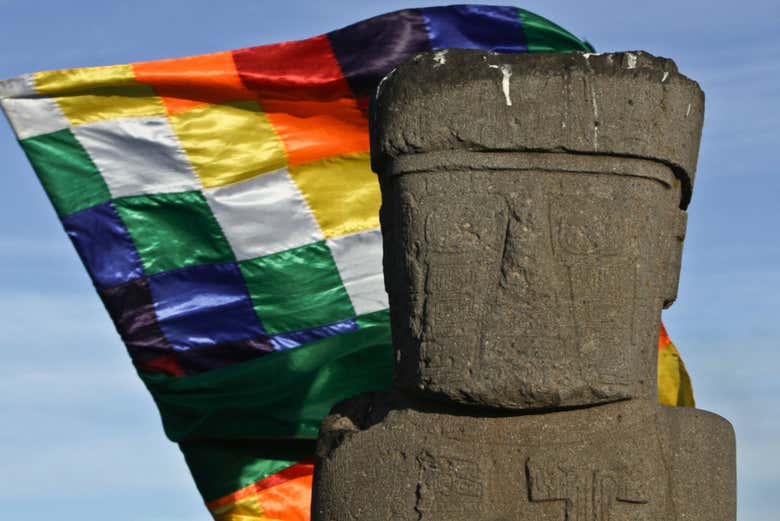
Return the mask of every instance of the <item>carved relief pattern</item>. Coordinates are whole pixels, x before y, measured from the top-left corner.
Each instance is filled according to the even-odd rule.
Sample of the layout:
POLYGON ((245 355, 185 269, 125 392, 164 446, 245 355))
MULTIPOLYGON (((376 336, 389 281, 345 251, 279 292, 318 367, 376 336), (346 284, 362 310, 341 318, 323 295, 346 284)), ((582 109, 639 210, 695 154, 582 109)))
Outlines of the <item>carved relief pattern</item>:
MULTIPOLYGON (((495 286, 497 281, 507 220, 506 203, 502 197, 487 195, 482 197, 473 205, 460 207, 451 205, 451 198, 435 196, 425 198, 425 206, 430 210, 422 217, 426 242, 424 267, 425 271, 425 289, 424 320, 421 343, 421 357, 426 367, 424 378, 432 378, 439 382, 446 381, 449 375, 461 378, 465 368, 475 363, 474 357, 455 361, 447 357, 447 346, 455 344, 478 345, 485 321, 485 312, 490 306, 485 300, 495 286), (496 269, 482 269, 484 265, 493 265, 496 269)), ((464 351, 476 354, 475 349, 464 351)))
POLYGON ((481 502, 484 494, 484 488, 479 463, 465 459, 436 455, 423 451, 418 457, 419 471, 416 510, 422 520, 458 519, 462 517, 471 520, 483 510, 481 502))
POLYGON ((651 344, 654 332, 640 325, 658 320, 650 315, 657 303, 659 273, 654 260, 660 245, 653 239, 660 225, 642 190, 658 182, 646 179, 598 175, 509 171, 505 172, 446 172, 398 177, 391 201, 397 233, 404 238, 402 252, 388 246, 385 257, 393 260, 389 268, 401 273, 390 297, 399 364, 396 373, 401 385, 464 401, 491 405, 544 407, 613 401, 649 394, 653 379, 640 377, 653 362, 638 355, 651 344), (500 395, 510 397, 505 403, 495 403, 500 395))
POLYGON ((541 462, 529 459, 526 465, 529 501, 534 502, 561 502, 563 506, 563 521, 613 521, 612 515, 616 502, 639 506, 649 503, 649 496, 625 468, 585 468, 560 462, 541 462))
POLYGON ((616 202, 604 197, 580 196, 573 193, 561 193, 550 196, 550 227, 553 237, 553 247, 556 260, 566 266, 571 307, 575 323, 580 356, 603 383, 612 384, 621 383, 620 373, 625 373, 625 350, 604 349, 604 345, 627 346, 632 342, 636 299, 636 266, 632 233, 623 210, 624 201, 616 202), (621 293, 631 293, 624 299, 615 299, 621 293), (593 331, 598 331, 598 338, 593 335, 593 331))

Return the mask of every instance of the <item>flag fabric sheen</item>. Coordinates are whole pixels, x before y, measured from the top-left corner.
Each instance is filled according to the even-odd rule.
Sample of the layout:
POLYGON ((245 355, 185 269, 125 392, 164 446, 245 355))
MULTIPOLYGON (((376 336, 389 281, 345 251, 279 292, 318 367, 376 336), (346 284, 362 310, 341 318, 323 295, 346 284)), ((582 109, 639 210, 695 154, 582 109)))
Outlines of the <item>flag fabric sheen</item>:
MULTIPOLYGON (((167 437, 179 444, 211 514, 218 520, 308 520, 314 444, 320 422, 334 403, 358 393, 388 388, 393 374, 387 298, 383 288, 378 184, 369 167, 367 104, 381 78, 407 58, 419 52, 457 47, 507 52, 592 51, 592 47, 546 19, 514 7, 461 5, 396 11, 313 38, 192 57, 122 65, 41 72, 0 82, 2 106, 126 346, 136 368, 158 405, 167 437)), ((668 404, 693 404, 689 380, 677 353, 664 331, 659 346, 661 400, 668 404)))
POLYGON ((692 385, 684 364, 676 347, 672 342, 663 324, 661 324, 658 349, 658 391, 660 404, 674 406, 695 407, 695 402, 692 385))

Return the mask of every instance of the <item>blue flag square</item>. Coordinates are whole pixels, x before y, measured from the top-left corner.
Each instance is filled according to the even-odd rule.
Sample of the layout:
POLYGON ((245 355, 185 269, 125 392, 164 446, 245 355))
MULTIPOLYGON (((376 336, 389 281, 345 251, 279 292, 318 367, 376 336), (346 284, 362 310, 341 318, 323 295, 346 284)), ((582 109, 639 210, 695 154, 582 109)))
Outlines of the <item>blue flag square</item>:
POLYGON ((95 285, 100 288, 106 288, 118 285, 142 276, 143 270, 139 256, 127 229, 115 209, 111 201, 73 213, 63 218, 62 222, 67 233, 73 242, 95 285))
POLYGON ((235 263, 198 265, 164 272, 149 277, 149 283, 159 324, 166 337, 175 349, 183 350, 205 346, 227 343, 268 336, 254 310, 241 273, 235 263))
POLYGON ((520 14, 518 8, 505 6, 462 5, 458 6, 436 7, 421 9, 428 29, 432 50, 451 48, 488 50, 499 52, 526 52, 527 47, 521 25, 520 14))

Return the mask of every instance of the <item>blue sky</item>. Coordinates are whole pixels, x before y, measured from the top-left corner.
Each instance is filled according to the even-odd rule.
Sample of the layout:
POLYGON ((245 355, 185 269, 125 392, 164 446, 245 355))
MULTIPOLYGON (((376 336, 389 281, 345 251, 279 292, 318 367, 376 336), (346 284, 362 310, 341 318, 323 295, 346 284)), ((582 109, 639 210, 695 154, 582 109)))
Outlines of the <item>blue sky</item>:
MULTIPOLYGON (((675 59, 683 73, 699 81, 707 96, 706 120, 684 258, 679 301, 665 316, 666 326, 686 359, 700 407, 720 413, 735 425, 738 443, 740 521, 774 521, 780 508, 780 321, 780 185, 774 153, 780 149, 780 45, 777 32, 780 4, 775 0, 747 0, 737 4, 711 0, 637 2, 530 0, 518 5, 551 19, 592 42, 599 51, 642 49, 675 59)), ((132 370, 123 347, 6 122, 0 122, 0 398, 0 517, 17 521, 39 520, 49 516, 84 521, 204 521, 209 520, 176 447, 165 440, 154 404, 132 370)), ((438 3, 382 1, 300 2, 174 0, 133 2, 0 0, 0 78, 46 69, 122 63, 195 54, 312 36, 388 10, 438 3)))

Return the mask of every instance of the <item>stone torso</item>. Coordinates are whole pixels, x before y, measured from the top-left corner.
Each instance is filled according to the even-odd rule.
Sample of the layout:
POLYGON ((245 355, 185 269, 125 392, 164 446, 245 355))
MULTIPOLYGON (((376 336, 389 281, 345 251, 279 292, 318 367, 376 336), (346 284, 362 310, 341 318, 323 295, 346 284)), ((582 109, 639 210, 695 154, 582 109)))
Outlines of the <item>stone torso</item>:
POLYGON ((319 466, 315 486, 325 488, 315 495, 314 511, 319 519, 381 521, 429 520, 436 521, 631 521, 728 519, 729 481, 718 468, 734 451, 713 456, 712 448, 721 449, 733 441, 729 425, 719 417, 698 411, 678 411, 645 403, 622 402, 597 408, 537 415, 509 416, 467 416, 462 409, 432 412, 436 406, 387 395, 343 405, 326 424, 319 450, 319 466), (690 492, 720 492, 702 504, 689 497, 690 492), (367 411, 375 417, 366 422, 367 411))

